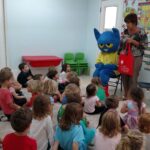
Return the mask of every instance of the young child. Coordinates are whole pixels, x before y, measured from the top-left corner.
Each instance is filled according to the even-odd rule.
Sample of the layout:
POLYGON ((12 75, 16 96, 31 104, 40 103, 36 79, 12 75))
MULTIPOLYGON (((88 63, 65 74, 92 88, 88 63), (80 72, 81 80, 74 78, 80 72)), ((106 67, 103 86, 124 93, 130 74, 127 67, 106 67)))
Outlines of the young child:
POLYGON ((13 133, 9 133, 11 134, 6 135, 3 141, 3 150, 37 150, 37 146, 36 141, 28 136, 27 135, 29 131, 31 122, 32 122, 32 113, 30 109, 25 108, 21 108, 12 114, 11 119, 11 124, 12 128, 16 131, 13 133))
POLYGON ((59 146, 65 150, 74 150, 79 149, 86 150, 86 146, 85 139, 82 127, 80 124, 80 121, 83 117, 83 110, 81 105, 77 103, 71 103, 66 106, 64 114, 59 124, 60 125, 56 127, 56 132, 54 138, 55 142, 53 148, 53 150, 57 150, 59 145, 61 145, 59 146))
POLYGON ((22 87, 26 88, 27 86, 27 80, 28 82, 31 78, 32 79, 33 76, 30 69, 29 70, 29 66, 25 63, 20 63, 22 64, 19 64, 20 73, 18 75, 17 80, 22 86, 22 87))
POLYGON ((59 83, 65 83, 67 81, 67 77, 66 77, 68 72, 72 71, 71 70, 70 65, 68 64, 63 64, 62 67, 61 74, 60 72, 59 79, 59 83))
POLYGON ((138 119, 139 115, 145 112, 146 105, 145 104, 143 101, 144 99, 144 93, 142 89, 138 87, 132 87, 129 92, 129 100, 127 100, 124 104, 121 109, 121 113, 127 113, 124 117, 123 119, 125 123, 126 124, 127 124, 130 129, 138 129, 138 119))
POLYGON ((121 137, 120 128, 120 119, 118 114, 117 111, 113 110, 109 110, 109 111, 105 113, 102 120, 102 124, 100 128, 97 130, 95 138, 95 149, 93 150, 115 150, 115 149, 117 145, 120 141, 121 137))
POLYGON ((132 130, 128 132, 128 134, 122 137, 119 144, 117 145, 116 150, 145 150, 147 149, 143 149, 143 137, 142 133, 137 130, 132 130))
POLYGON ((91 83, 95 84, 97 88, 97 90, 96 94, 100 101, 103 102, 105 101, 106 97, 106 95, 100 80, 98 77, 93 77, 91 81, 91 83))
POLYGON ((68 64, 64 64, 63 63, 61 72, 59 76, 59 81, 58 88, 61 94, 64 92, 65 88, 68 84, 67 75, 71 70, 70 65, 68 64))
POLYGON ((48 144, 49 142, 51 147, 53 144, 53 126, 51 118, 51 116, 50 116, 52 112, 51 107, 50 100, 49 102, 49 97, 45 95, 38 95, 35 99, 35 100, 33 104, 33 118, 30 130, 30 135, 34 138, 36 139, 37 143, 38 150, 47 150, 48 146, 48 144))
POLYGON ((5 115, 8 119, 9 120, 10 120, 11 114, 16 111, 16 110, 20 108, 21 107, 17 105, 13 102, 13 98, 12 95, 9 90, 10 87, 13 81, 13 76, 12 72, 11 72, 7 70, 3 71, 5 70, 1 70, 0 73, 0 81, 1 85, 0 92, 0 106, 3 111, 5 115))
POLYGON ((37 80, 30 79, 32 80, 28 81, 27 86, 28 84, 27 88, 28 92, 30 92, 32 95, 30 99, 25 105, 29 107, 32 107, 34 101, 36 97, 37 96, 43 92, 43 83, 41 81, 37 80))
POLYGON ((44 82, 45 77, 43 76, 45 75, 40 74, 36 74, 33 76, 33 80, 39 80, 43 82, 44 82))
MULTIPOLYGON (((98 127, 101 126, 103 117, 105 113, 111 109, 117 110, 116 109, 118 108, 119 104, 119 100, 116 98, 118 97, 116 97, 112 95, 112 96, 107 97, 105 103, 105 105, 102 112, 101 112, 99 120, 98 127)), ((120 123, 121 129, 125 131, 127 128, 122 118, 120 116, 120 123)))
POLYGON ((59 91, 58 88, 58 83, 57 82, 58 78, 58 74, 57 70, 53 67, 50 67, 48 72, 47 75, 48 79, 51 79, 53 81, 54 85, 57 90, 53 97, 55 102, 60 101, 61 96, 59 91))
MULTIPOLYGON (((12 81, 12 83, 9 89, 13 97, 14 101, 14 103, 20 106, 23 106, 26 102, 27 101, 21 90, 22 87, 20 83, 15 80, 13 76, 12 81)), ((8 71, 12 72, 10 68, 9 67, 5 67, 0 70, 2 71, 8 71)))
POLYGON ((80 95, 80 90, 78 86, 75 84, 71 83, 67 85, 64 92, 62 96, 62 102, 63 106, 65 104, 67 104, 67 98, 71 97, 72 96, 73 97, 75 95, 80 95))
POLYGON ((57 89, 53 80, 47 80, 44 82, 43 89, 43 93, 49 96, 50 101, 53 106, 54 104, 54 100, 53 95, 54 97, 56 93, 57 95, 57 89))
POLYGON ((87 97, 86 97, 84 105, 84 112, 88 114, 97 114, 103 111, 102 103, 100 102, 98 97, 96 95, 96 86, 93 84, 89 84, 86 88, 87 97))
POLYGON ((139 120, 139 124, 138 125, 139 129, 143 134, 144 132, 144 150, 149 150, 150 148, 150 113, 143 113, 145 114, 141 114, 139 120))

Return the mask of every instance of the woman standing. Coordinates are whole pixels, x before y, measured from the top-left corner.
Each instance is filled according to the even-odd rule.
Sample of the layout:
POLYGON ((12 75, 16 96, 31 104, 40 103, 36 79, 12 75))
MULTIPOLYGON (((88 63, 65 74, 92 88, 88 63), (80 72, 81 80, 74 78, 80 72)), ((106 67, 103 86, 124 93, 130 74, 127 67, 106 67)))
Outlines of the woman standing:
POLYGON ((131 86, 137 86, 137 82, 139 74, 142 64, 143 57, 144 53, 144 49, 146 48, 148 41, 147 36, 145 32, 142 28, 140 28, 137 26, 138 22, 137 15, 133 13, 130 14, 128 14, 124 19, 125 24, 126 23, 127 28, 124 33, 122 37, 122 44, 121 49, 123 50, 125 47, 127 42, 128 43, 131 45, 131 50, 134 57, 133 75, 134 76, 122 75, 123 84, 125 93, 125 97, 126 99, 129 90, 131 86))

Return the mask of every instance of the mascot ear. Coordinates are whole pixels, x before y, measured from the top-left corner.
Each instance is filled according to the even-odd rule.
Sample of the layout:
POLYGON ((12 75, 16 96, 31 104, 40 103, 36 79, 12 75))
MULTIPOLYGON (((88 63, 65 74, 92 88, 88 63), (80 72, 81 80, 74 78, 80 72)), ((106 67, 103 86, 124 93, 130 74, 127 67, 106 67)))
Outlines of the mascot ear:
POLYGON ((116 28, 112 28, 112 30, 115 36, 119 41, 120 39, 120 34, 118 29, 116 28))
POLYGON ((98 40, 100 36, 100 35, 99 31, 95 28, 94 29, 94 34, 97 41, 98 41, 98 40))

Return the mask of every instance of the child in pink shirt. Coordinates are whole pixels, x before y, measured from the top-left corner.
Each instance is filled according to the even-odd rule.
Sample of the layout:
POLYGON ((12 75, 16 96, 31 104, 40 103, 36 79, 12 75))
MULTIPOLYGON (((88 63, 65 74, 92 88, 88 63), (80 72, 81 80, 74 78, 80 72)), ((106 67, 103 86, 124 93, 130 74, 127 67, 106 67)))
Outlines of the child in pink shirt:
POLYGON ((8 120, 10 119, 12 113, 18 109, 21 107, 17 105, 13 102, 13 98, 11 94, 9 89, 12 83, 13 79, 13 75, 11 71, 7 70, 1 70, 0 73, 0 86, 1 84, 0 93, 0 106, 6 116, 7 116, 8 120))

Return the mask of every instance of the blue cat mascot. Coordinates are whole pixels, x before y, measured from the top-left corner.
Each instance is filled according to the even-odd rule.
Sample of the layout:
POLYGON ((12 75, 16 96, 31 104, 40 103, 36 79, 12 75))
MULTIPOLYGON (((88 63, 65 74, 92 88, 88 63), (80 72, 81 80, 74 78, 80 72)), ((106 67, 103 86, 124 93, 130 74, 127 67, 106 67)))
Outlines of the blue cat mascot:
POLYGON ((108 95, 108 84, 110 77, 115 77, 116 75, 117 66, 118 62, 118 56, 117 52, 119 47, 120 41, 120 37, 119 30, 115 28, 112 28, 112 31, 106 31, 102 33, 98 33, 100 32, 96 29, 94 29, 95 38, 96 38, 98 46, 101 52, 99 54, 95 65, 96 69, 93 75, 93 77, 99 77, 106 92, 107 97, 108 95))

